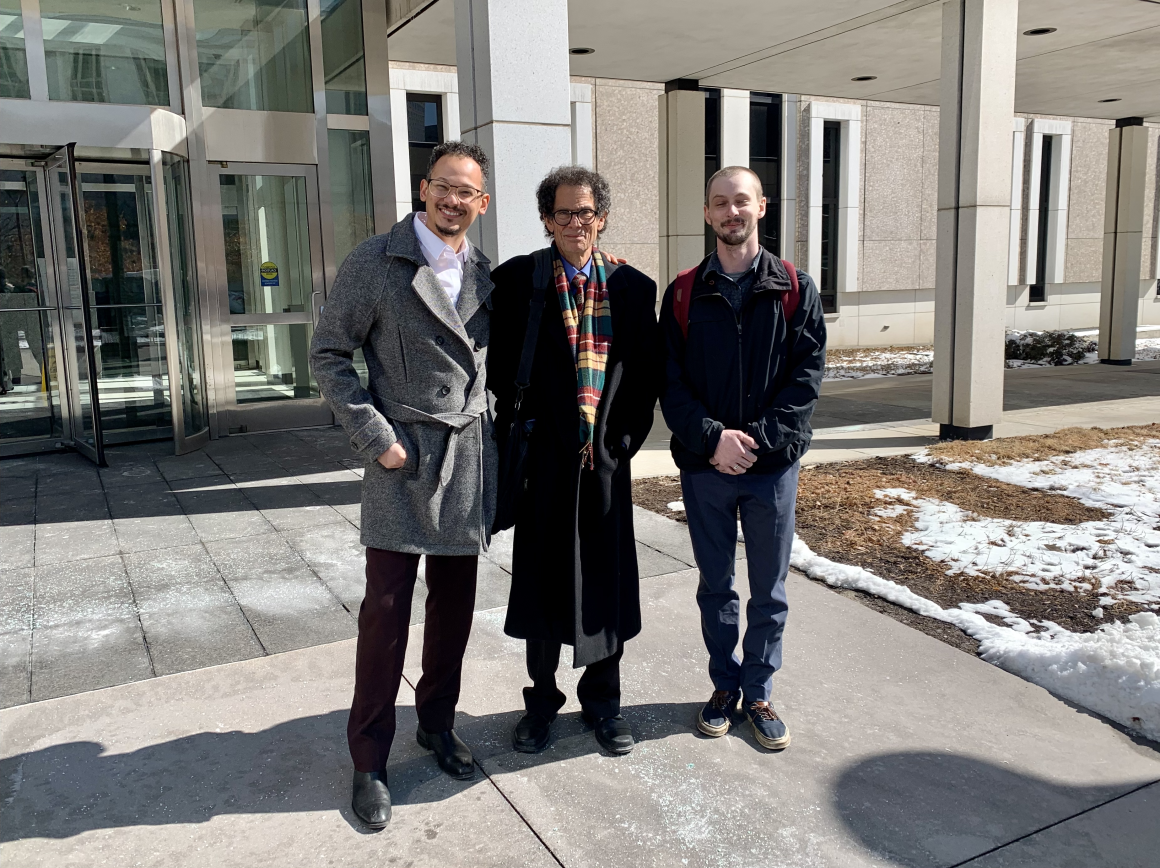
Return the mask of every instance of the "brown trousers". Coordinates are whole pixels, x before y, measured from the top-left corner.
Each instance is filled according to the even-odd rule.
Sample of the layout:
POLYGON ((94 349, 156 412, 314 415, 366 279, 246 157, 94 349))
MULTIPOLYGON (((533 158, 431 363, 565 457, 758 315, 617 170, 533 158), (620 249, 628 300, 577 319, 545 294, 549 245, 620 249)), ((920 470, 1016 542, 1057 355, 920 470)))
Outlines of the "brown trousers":
MULTIPOLYGON (((412 602, 420 555, 367 548, 366 593, 359 612, 355 688, 347 731, 349 748, 356 772, 372 772, 384 770, 396 730, 396 701, 402 676, 409 631, 412 602)), ((427 732, 443 732, 453 728, 455 709, 460 691, 462 661, 470 631, 476 591, 477 556, 427 556, 425 576, 427 592, 421 678, 416 687, 416 707, 419 723, 427 732)))

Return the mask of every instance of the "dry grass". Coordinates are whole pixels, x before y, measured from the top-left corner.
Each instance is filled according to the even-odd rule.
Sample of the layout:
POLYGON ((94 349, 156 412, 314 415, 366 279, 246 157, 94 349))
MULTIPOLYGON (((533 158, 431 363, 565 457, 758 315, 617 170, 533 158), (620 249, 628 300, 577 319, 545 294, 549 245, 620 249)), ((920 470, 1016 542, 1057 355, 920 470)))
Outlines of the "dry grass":
POLYGON ((957 441, 941 443, 929 448, 928 453, 941 465, 967 462, 996 466, 1031 460, 1044 460, 1059 456, 1102 447, 1112 441, 1131 444, 1140 444, 1149 440, 1160 439, 1160 423, 1107 429, 1074 427, 1062 429, 1051 434, 1013 437, 981 442, 957 441))

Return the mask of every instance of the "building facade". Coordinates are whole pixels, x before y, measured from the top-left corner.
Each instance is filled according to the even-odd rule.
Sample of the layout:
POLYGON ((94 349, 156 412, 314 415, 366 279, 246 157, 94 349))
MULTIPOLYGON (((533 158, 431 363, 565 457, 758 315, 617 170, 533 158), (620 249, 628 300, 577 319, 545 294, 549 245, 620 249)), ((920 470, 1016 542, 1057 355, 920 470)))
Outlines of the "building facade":
MULTIPOLYGON (((413 60, 406 24, 429 5, 381 0, 0 0, 0 456, 72 446, 99 461, 105 444, 171 438, 178 453, 196 449, 213 436, 332 423, 306 362, 313 326, 344 258, 358 243, 417 207, 417 188, 434 145, 463 135, 507 155, 519 150, 501 137, 534 125, 550 147, 498 163, 494 189, 499 215, 482 222, 476 241, 494 256, 539 242, 531 193, 544 167, 567 161, 597 168, 611 183, 615 208, 601 244, 662 282, 712 246, 699 209, 706 177, 723 165, 748 165, 762 177, 770 208, 759 229, 764 244, 811 273, 822 288, 832 346, 902 345, 934 342, 940 119, 939 106, 783 93, 772 79, 765 91, 702 87, 698 80, 647 81, 566 74, 543 85, 557 88, 569 114, 508 123, 480 89, 497 71, 413 60)), ((1099 326, 1111 120, 1014 113, 1012 121, 1006 325, 1020 330, 1099 326)), ((1157 170, 1160 125, 1147 124, 1138 323, 1160 325, 1157 170)), ((461 29, 423 32, 423 52, 453 59, 501 49, 461 29)), ((553 2, 545 15, 567 14, 567 4, 553 2)))

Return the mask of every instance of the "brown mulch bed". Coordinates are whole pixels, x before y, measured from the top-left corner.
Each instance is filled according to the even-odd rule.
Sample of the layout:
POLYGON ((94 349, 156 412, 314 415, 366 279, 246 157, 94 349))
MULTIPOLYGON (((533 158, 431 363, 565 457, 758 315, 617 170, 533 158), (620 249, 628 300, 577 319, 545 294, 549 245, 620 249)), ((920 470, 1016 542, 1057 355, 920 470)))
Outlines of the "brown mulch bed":
MULTIPOLYGON (((1025 620, 1050 620, 1074 632, 1090 632, 1111 619, 1124 620, 1143 608, 1123 601, 1109 608, 1104 619, 1093 616, 1101 594, 1031 589, 1001 576, 948 575, 943 565, 902 544, 901 535, 913 527, 909 512, 892 519, 873 515, 889 502, 875 496, 876 489, 904 488, 991 518, 1073 524, 1105 518, 1107 513, 1059 493, 1033 490, 983 477, 969 471, 922 463, 903 456, 810 466, 801 472, 797 510, 797 532, 815 553, 835 561, 858 566, 903 585, 946 608, 1000 599, 1025 620)), ((934 460, 948 464, 963 461, 994 464, 1060 455, 1098 447, 1108 440, 1136 443, 1160 437, 1160 425, 1118 429, 1066 429, 1051 435, 1011 438, 983 443, 946 443, 929 449, 934 460)), ((855 591, 837 591, 972 654, 978 643, 952 626, 919 615, 874 596, 855 591)), ((682 522, 685 513, 668 509, 667 503, 681 500, 679 480, 673 476, 634 480, 634 501, 639 505, 682 522)))

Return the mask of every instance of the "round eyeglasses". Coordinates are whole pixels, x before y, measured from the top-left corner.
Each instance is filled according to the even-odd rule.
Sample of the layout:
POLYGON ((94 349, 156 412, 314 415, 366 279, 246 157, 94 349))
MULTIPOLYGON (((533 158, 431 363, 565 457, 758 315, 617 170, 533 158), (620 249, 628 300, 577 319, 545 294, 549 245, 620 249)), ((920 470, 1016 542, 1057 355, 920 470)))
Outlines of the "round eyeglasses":
POLYGON ((428 178, 428 190, 437 199, 447 198, 453 191, 460 202, 469 203, 473 202, 484 194, 482 191, 470 186, 454 186, 440 179, 432 179, 428 178))
POLYGON ((552 217, 556 224, 563 227, 567 226, 571 223, 573 218, 578 219, 581 225, 591 225, 597 217, 597 213, 593 209, 585 208, 584 209, 574 210, 561 209, 553 212, 552 217))

